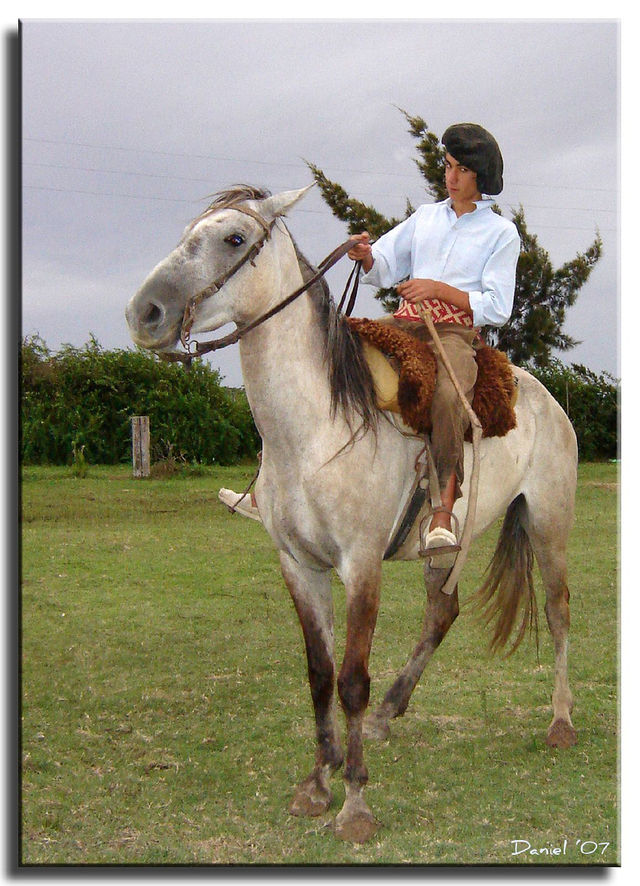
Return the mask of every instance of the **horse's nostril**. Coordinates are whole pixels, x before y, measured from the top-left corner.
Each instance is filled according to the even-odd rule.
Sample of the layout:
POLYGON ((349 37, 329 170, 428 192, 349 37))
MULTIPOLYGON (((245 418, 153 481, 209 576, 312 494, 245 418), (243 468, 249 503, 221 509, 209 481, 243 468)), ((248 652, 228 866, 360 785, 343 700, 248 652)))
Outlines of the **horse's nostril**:
POLYGON ((143 316, 142 321, 144 325, 153 325, 158 323, 162 317, 162 311, 156 304, 150 303, 147 310, 143 316))

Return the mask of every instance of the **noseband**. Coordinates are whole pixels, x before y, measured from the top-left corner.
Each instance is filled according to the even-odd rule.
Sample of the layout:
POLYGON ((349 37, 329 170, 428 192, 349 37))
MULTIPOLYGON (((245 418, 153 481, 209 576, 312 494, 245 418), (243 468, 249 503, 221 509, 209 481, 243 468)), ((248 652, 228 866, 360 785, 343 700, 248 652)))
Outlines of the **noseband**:
MULTIPOLYGON (((249 216, 259 223, 264 232, 243 257, 219 277, 199 292, 188 299, 183 315, 180 337, 185 352, 161 352, 158 356, 165 361, 174 362, 183 362, 189 365, 194 358, 215 350, 234 344, 249 332, 285 308, 322 278, 326 272, 342 258, 354 244, 351 238, 339 246, 319 264, 316 273, 300 287, 271 309, 246 326, 237 329, 222 338, 205 342, 190 342, 190 332, 195 318, 196 310, 203 301, 216 293, 248 262, 255 266, 254 261, 269 238, 278 216, 268 223, 257 213, 245 206, 234 205, 232 206, 220 206, 219 209, 233 209, 249 216)), ((351 272, 338 310, 342 309, 349 286, 354 278, 352 291, 346 313, 350 314, 357 295, 359 262, 357 262, 351 272)))

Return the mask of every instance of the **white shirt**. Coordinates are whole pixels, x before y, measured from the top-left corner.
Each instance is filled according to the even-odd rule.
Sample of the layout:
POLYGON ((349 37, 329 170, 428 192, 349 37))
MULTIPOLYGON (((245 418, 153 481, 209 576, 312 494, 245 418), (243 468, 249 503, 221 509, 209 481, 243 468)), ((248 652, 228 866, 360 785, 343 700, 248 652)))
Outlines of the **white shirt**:
POLYGON ((508 321, 513 307, 516 265, 520 250, 520 238, 514 224, 491 210, 494 200, 484 197, 476 203, 476 210, 457 217, 452 207, 450 198, 439 203, 422 205, 407 219, 388 232, 372 245, 373 268, 361 277, 362 283, 370 283, 381 288, 391 288, 405 278, 431 279, 443 282, 468 293, 475 326, 502 326, 508 321))

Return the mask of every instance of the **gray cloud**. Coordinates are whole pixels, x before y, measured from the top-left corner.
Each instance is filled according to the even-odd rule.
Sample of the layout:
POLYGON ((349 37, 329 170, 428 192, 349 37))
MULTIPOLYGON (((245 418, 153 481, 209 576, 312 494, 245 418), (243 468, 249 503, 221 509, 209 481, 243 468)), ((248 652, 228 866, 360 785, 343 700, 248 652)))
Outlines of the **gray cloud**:
MULTIPOLYGON (((82 345, 92 331, 105 347, 129 347, 123 306, 152 267, 173 247, 186 223, 203 207, 205 196, 240 180, 260 184, 274 191, 302 186, 311 180, 303 159, 315 162, 353 194, 389 214, 402 215, 407 197, 415 204, 424 200, 424 184, 414 164, 414 145, 397 106, 424 117, 436 133, 460 119, 481 122, 497 136, 506 160, 505 190, 498 200, 504 212, 523 203, 529 224, 556 264, 572 259, 600 230, 606 251, 567 319, 566 330, 584 343, 563 358, 617 374, 618 85, 617 80, 618 24, 604 21, 419 21, 161 22, 27 21, 23 23, 23 333, 39 332, 53 349, 65 342, 82 345)), ((345 229, 314 191, 290 216, 290 229, 310 259, 317 262, 345 237, 345 229)), ((234 348, 213 358, 229 384, 241 384, 237 353, 234 348)), ((329 276, 334 293, 340 292, 348 271, 346 264, 329 276)), ((381 313, 370 292, 364 295, 357 313, 381 313)))

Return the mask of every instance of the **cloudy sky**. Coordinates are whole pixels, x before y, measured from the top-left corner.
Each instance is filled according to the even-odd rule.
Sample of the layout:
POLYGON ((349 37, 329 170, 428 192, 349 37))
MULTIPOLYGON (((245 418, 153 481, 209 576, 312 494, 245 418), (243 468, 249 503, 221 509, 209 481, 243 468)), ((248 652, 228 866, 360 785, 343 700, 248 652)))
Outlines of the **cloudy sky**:
MULTIPOLYGON (((53 350, 66 342, 81 347, 92 332, 106 348, 131 347, 124 319, 124 306, 151 268, 174 247, 186 223, 206 205, 208 195, 237 182, 255 183, 274 192, 303 186, 312 180, 304 160, 313 162, 355 196, 389 215, 403 216, 407 197, 415 205, 426 200, 422 179, 414 163, 415 147, 399 108, 423 117, 438 135, 452 122, 479 121, 496 136, 505 158, 505 188, 498 201, 505 215, 522 203, 530 226, 557 267, 588 247, 599 230, 605 252, 567 318, 565 330, 583 343, 562 357, 618 376, 618 211, 619 207, 618 24, 615 20, 241 20, 63 20, 24 19, 22 25, 22 283, 22 332, 41 335, 53 350)), ((346 237, 346 227, 334 218, 315 190, 290 215, 288 225, 305 254, 316 264, 346 237)), ((241 385, 237 347, 212 356, 228 384, 241 385)), ((368 286, 355 313, 374 317, 382 312, 368 286)), ((350 268, 346 258, 328 279, 338 297, 350 268)))

